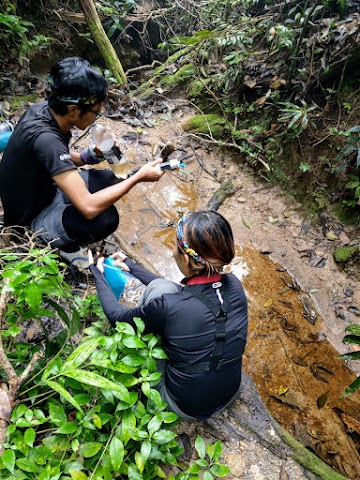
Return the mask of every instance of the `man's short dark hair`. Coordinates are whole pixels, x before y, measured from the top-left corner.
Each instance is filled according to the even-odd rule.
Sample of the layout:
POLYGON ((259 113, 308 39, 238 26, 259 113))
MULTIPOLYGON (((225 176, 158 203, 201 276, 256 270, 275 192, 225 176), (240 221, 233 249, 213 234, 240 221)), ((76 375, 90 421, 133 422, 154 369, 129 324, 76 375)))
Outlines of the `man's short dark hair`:
POLYGON ((51 68, 48 79, 47 97, 49 106, 59 115, 65 115, 67 112, 67 105, 72 104, 78 105, 81 109, 82 113, 86 113, 97 103, 104 101, 108 93, 107 82, 101 73, 90 65, 88 61, 80 57, 68 57, 59 61, 51 68))

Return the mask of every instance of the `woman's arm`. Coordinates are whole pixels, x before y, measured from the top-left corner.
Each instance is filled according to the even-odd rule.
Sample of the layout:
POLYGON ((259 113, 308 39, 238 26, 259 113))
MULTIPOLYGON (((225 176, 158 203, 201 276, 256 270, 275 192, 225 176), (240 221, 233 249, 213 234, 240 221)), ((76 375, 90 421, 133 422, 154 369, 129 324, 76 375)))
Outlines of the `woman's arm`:
POLYGON ((156 275, 154 274, 148 270, 142 267, 127 257, 126 257, 122 260, 129 268, 130 273, 138 279, 145 285, 147 285, 153 280, 159 278, 163 278, 156 275))
POLYGON ((129 309, 120 304, 117 300, 111 288, 107 282, 104 276, 96 266, 93 263, 89 268, 94 277, 98 294, 103 310, 111 325, 114 326, 116 322, 126 322, 131 324, 135 329, 136 327, 133 318, 138 317, 143 318, 143 313, 140 307, 129 309))

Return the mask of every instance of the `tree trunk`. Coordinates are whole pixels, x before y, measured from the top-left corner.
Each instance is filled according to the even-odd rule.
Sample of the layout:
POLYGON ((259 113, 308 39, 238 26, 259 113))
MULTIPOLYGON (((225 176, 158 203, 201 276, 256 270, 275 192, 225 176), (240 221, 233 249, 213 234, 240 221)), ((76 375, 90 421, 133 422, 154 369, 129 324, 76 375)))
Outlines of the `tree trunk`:
POLYGON ((103 28, 95 6, 94 0, 79 0, 87 22, 90 31, 108 68, 112 73, 119 85, 125 84, 127 83, 127 79, 120 61, 112 45, 103 28))

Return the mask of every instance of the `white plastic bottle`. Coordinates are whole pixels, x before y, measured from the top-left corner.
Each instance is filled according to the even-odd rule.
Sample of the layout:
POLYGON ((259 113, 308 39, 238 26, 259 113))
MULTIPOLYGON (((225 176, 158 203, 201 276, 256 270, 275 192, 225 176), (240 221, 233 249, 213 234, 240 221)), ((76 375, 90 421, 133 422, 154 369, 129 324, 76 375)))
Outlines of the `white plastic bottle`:
POLYGON ((122 153, 119 148, 115 144, 115 137, 113 133, 108 129, 104 126, 100 124, 95 124, 91 127, 90 132, 92 141, 102 153, 104 157, 110 164, 114 164, 119 163, 122 157, 122 153))

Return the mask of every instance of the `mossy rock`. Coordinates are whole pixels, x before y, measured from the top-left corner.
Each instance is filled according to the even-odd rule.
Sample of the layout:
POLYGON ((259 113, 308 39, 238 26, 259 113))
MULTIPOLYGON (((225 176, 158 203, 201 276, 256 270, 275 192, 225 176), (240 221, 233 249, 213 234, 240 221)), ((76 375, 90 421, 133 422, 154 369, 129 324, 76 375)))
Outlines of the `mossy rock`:
POLYGON ((206 94, 205 87, 210 83, 211 79, 207 78, 202 81, 198 80, 196 80, 190 84, 186 92, 189 98, 196 99, 198 100, 200 96, 204 95, 205 92, 206 94))
POLYGON ((183 122, 182 127, 186 132, 194 133, 211 134, 213 138, 223 138, 230 129, 230 126, 226 120, 221 116, 217 114, 199 114, 201 115, 196 115, 183 122))
POLYGON ((185 64, 175 73, 162 78, 161 82, 161 86, 168 91, 173 90, 178 86, 183 84, 189 81, 195 73, 195 69, 194 65, 189 64, 185 64))
POLYGON ((340 263, 345 263, 349 261, 355 254, 357 251, 358 253, 358 248, 354 246, 339 246, 341 247, 337 247, 333 253, 333 255, 335 262, 340 263))

